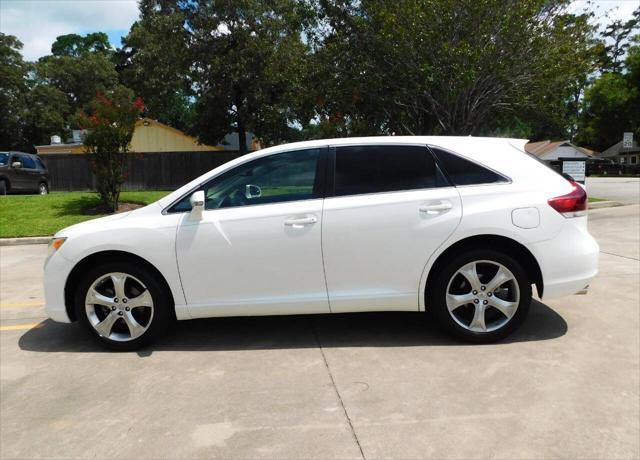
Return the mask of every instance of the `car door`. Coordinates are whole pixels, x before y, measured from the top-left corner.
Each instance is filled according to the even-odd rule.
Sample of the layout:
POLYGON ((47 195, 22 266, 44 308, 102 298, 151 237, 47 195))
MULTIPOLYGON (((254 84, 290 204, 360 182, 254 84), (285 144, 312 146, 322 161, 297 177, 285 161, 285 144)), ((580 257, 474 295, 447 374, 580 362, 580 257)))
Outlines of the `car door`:
POLYGON ((11 186, 11 190, 19 191, 23 191, 28 189, 28 175, 23 168, 25 167, 24 160, 25 156, 20 154, 15 153, 11 155, 10 164, 9 162, 10 173, 9 177, 11 186), (17 163, 21 164, 18 166, 13 166, 17 163))
POLYGON ((28 155, 20 155, 22 167, 19 171, 24 181, 24 186, 22 187, 26 190, 33 191, 38 190, 41 174, 39 169, 36 163, 35 159, 28 155))
POLYGON ((383 310, 419 310, 420 278, 430 256, 453 232, 461 218, 461 200, 455 187, 449 185, 437 166, 431 154, 424 145, 346 145, 333 148, 335 166, 333 196, 325 199, 322 227, 322 243, 327 286, 331 311, 339 312, 383 310))
MULTIPOLYGON (((178 265, 185 295, 193 317, 272 314, 323 313, 329 312, 321 249, 322 210, 325 181, 326 147, 280 153, 256 159, 238 166, 201 186, 205 193, 205 209, 200 217, 185 213, 177 229, 176 249, 178 265)), ((173 209, 178 212, 188 206, 186 198, 173 209)))

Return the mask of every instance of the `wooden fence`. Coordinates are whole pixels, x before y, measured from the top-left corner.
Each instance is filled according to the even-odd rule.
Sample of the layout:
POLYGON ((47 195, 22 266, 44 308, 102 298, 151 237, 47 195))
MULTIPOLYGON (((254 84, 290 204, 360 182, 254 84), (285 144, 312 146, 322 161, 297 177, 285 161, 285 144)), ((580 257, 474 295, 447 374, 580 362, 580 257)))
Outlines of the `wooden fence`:
MULTIPOLYGON (((131 153, 127 154, 126 166, 127 178, 123 186, 123 190, 173 190, 208 171, 240 156, 238 151, 206 151, 204 152, 175 152, 131 153)), ((90 163, 92 156, 87 154, 42 154, 40 156, 49 170, 50 176, 50 190, 55 191, 78 191, 95 189, 95 179, 92 173, 90 163)))

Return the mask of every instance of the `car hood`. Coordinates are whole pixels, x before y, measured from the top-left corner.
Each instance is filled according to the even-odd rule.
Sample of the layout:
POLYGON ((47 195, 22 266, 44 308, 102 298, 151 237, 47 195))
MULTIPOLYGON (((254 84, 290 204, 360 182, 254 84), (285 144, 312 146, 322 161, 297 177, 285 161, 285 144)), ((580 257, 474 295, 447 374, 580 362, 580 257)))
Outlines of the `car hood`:
POLYGON ((133 218, 137 216, 143 217, 145 215, 149 212, 158 212, 158 206, 155 202, 149 205, 132 211, 130 211, 93 219, 67 227, 61 230, 54 235, 56 237, 69 237, 108 229, 118 227, 133 218))

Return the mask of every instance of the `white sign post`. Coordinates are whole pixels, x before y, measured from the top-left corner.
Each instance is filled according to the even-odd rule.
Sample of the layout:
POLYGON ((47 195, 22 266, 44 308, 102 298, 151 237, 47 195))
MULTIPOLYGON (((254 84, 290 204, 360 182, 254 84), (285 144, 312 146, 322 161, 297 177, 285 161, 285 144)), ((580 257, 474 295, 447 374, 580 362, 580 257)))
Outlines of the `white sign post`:
POLYGON ((562 172, 570 176, 577 182, 585 183, 586 161, 563 161, 562 166, 562 172))
POLYGON ((632 148, 633 146, 633 132, 625 132, 623 135, 623 143, 622 147, 626 149, 627 148, 632 148))

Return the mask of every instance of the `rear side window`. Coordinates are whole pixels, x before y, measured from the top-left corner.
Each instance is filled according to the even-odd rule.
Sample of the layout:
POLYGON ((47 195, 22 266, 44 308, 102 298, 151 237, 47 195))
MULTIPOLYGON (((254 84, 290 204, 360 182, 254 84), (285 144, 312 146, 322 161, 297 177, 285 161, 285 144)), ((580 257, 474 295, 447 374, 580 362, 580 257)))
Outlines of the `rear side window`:
POLYGON ((34 160, 30 157, 25 155, 20 155, 20 159, 22 163, 22 167, 28 169, 36 169, 36 165, 34 160))
POLYGON ((339 196, 386 192, 431 188, 447 185, 443 177, 439 174, 433 158, 425 147, 415 146, 382 145, 378 146, 345 146, 336 148, 335 181, 334 195, 339 196))
POLYGON ((460 186, 465 185, 499 183, 510 182, 507 178, 474 162, 465 159, 456 155, 434 147, 430 147, 432 151, 454 185, 460 186))
POLYGON ((36 162, 39 168, 40 169, 45 170, 46 168, 41 159, 39 158, 35 158, 36 162))

